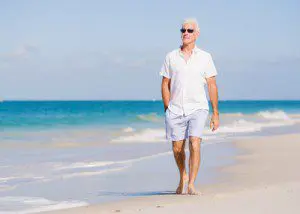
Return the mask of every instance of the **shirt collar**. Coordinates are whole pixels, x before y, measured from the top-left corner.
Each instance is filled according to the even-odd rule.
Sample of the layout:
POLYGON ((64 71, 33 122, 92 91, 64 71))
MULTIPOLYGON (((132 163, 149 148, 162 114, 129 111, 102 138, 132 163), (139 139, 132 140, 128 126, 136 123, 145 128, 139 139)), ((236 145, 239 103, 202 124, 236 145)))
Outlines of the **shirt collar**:
MULTIPOLYGON (((195 46, 192 51, 192 54, 200 52, 201 51, 195 44, 195 46)), ((178 50, 180 55, 184 55, 183 54, 181 50, 181 45, 178 50)))

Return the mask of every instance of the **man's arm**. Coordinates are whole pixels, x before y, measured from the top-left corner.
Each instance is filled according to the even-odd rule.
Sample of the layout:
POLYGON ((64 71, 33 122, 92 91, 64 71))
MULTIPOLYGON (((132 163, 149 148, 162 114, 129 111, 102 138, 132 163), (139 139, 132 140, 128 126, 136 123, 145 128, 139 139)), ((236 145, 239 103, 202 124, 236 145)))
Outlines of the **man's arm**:
POLYGON ((214 131, 219 127, 219 119, 218 102, 218 90, 216 82, 216 80, 215 76, 207 78, 206 79, 208 87, 208 90, 211 103, 213 111, 212 118, 210 124, 210 129, 211 127, 213 132, 214 131))
POLYGON ((161 88, 162 98, 164 105, 164 110, 165 112, 168 107, 170 99, 170 79, 166 77, 163 77, 162 80, 161 88))

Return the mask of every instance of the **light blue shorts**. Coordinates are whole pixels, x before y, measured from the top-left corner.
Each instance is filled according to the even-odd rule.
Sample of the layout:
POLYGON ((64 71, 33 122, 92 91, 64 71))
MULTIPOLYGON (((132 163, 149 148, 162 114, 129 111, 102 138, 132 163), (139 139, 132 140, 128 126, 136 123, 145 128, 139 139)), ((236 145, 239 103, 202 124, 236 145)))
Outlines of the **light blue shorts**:
POLYGON ((205 109, 201 109, 197 110, 191 114, 184 116, 175 114, 168 109, 167 109, 165 113, 166 137, 167 140, 172 141, 177 141, 186 139, 190 136, 192 136, 202 138, 204 128, 209 112, 209 111, 205 109))

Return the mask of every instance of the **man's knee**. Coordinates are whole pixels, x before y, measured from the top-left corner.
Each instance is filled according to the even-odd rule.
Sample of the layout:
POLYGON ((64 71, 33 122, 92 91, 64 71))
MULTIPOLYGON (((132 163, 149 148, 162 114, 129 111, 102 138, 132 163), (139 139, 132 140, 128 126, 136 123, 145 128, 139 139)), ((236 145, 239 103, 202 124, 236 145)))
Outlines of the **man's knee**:
POLYGON ((185 141, 183 140, 179 141, 174 141, 173 144, 173 152, 177 154, 180 153, 184 153, 184 149, 185 141))
POLYGON ((189 146, 190 150, 190 151, 195 152, 196 152, 200 151, 200 147, 201 139, 202 138, 196 137, 191 136, 189 140, 190 144, 189 146))

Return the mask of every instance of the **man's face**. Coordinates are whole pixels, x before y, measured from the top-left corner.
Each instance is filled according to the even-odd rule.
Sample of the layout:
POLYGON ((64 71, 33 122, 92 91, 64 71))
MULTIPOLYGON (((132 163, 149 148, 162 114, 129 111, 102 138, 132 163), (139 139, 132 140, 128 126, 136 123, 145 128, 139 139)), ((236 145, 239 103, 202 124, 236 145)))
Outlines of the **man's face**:
POLYGON ((195 42, 199 35, 199 32, 197 32, 194 24, 190 24, 189 23, 182 25, 182 29, 186 31, 184 32, 182 32, 181 35, 182 43, 185 45, 187 45, 195 42), (194 32, 191 32, 192 31, 194 32))

